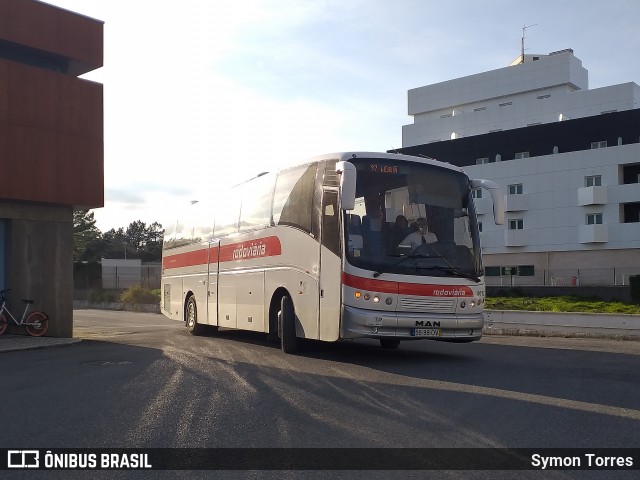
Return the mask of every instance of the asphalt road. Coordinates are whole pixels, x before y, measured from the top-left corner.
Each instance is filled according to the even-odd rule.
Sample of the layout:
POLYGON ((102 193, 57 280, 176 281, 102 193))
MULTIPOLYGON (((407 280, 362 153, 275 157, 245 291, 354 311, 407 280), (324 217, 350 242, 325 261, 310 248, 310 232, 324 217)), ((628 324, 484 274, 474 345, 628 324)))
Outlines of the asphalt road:
MULTIPOLYGON (((0 431, 0 448, 243 447, 380 448, 381 455, 388 448, 480 447, 523 448, 637 448, 640 444, 640 342, 601 340, 486 336, 481 342, 460 345, 425 341, 403 343, 398 350, 382 350, 373 340, 333 344, 304 342, 299 355, 285 355, 263 335, 229 330, 201 337, 191 337, 182 324, 156 314, 76 310, 74 335, 84 341, 64 347, 0 353, 3 415, 0 431)), ((605 478, 637 478, 638 470, 622 472, 559 471, 473 472, 473 478, 605 478)), ((300 478, 300 472, 146 472, 138 478, 300 478)), ((467 478, 469 472, 330 472, 332 478, 467 478)), ((47 472, 47 478, 87 478, 87 472, 47 472)), ((91 478, 124 478, 127 472, 92 472, 91 478)), ((328 472, 304 472, 304 478, 328 478, 328 472)), ((23 472, 11 478, 25 478, 23 472)))

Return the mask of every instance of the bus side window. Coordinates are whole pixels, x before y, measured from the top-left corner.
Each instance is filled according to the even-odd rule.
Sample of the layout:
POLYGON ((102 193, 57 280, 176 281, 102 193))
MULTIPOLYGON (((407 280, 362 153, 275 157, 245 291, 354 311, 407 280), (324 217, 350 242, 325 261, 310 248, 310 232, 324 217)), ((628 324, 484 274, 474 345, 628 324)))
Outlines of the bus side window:
POLYGON ((178 221, 176 224, 173 237, 171 243, 165 248, 175 248, 187 245, 191 242, 191 231, 186 227, 184 222, 178 221))
POLYGON ((311 232, 313 202, 317 164, 313 164, 309 166, 298 167, 283 171, 278 174, 274 196, 273 207, 273 220, 276 225, 290 225, 301 229, 309 233, 311 232))
POLYGON ((163 243, 165 249, 175 248, 175 241, 174 237, 176 232, 177 222, 170 222, 164 230, 164 234, 163 243))
POLYGON ((220 237, 232 234, 238 232, 238 226, 240 211, 240 200, 237 195, 237 192, 232 192, 230 196, 225 198, 219 199, 216 206, 216 214, 214 230, 215 237, 220 237))
POLYGON ((242 204, 240 216, 240 232, 269 226, 271 221, 271 208, 273 196, 274 184, 274 179, 273 175, 266 174, 245 184, 241 195, 242 199, 242 204))
POLYGON ((321 242, 324 246, 337 255, 341 257, 339 226, 338 218, 339 218, 337 205, 338 203, 337 196, 337 192, 333 191, 325 191, 323 195, 322 208, 322 223, 321 242))

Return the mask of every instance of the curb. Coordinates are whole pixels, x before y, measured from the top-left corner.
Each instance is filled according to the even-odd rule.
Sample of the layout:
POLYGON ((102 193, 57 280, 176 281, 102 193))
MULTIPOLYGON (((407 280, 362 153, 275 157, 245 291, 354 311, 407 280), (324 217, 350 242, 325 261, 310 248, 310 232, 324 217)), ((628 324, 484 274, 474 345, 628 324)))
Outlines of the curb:
POLYGON ((486 310, 484 314, 485 318, 484 335, 539 336, 575 338, 596 338, 640 341, 640 315, 618 314, 602 314, 549 312, 515 311, 486 310))
POLYGON ((81 338, 66 338, 44 337, 33 337, 18 335, 3 335, 0 339, 0 353, 5 352, 27 350, 31 350, 43 348, 48 348, 65 346, 75 344, 81 342, 81 338))

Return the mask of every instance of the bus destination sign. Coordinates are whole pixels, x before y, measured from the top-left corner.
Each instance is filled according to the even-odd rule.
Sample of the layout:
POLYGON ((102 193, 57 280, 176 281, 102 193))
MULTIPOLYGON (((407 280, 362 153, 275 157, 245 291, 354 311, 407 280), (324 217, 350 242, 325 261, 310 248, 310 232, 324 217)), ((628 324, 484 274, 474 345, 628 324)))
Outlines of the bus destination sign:
POLYGON ((370 163, 369 168, 370 172, 374 173, 389 174, 399 174, 399 167, 395 165, 382 164, 376 163, 370 163))

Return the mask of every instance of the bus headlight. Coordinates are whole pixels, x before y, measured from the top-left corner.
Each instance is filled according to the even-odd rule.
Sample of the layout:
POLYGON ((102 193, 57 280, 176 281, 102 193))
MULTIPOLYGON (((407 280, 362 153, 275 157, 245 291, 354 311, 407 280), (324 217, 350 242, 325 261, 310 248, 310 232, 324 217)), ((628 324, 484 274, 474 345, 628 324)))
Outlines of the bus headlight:
POLYGON ((374 295, 373 302, 375 303, 379 303, 380 301, 380 297, 376 295, 375 297, 374 295))

